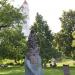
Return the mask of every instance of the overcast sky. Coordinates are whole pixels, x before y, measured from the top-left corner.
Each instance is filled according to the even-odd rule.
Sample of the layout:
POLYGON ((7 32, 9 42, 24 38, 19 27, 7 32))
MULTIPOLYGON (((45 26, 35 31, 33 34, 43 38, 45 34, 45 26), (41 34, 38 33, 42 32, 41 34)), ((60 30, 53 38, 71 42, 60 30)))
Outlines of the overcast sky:
MULTIPOLYGON (((29 11, 30 9, 29 13, 30 19, 30 24, 32 25, 35 19, 35 16, 38 11, 43 17, 45 21, 46 20, 47 21, 50 28, 53 32, 58 32, 59 31, 61 27, 59 26, 61 26, 60 22, 59 17, 61 17, 63 10, 68 11, 70 9, 75 10, 75 0, 27 0, 27 1, 29 5, 29 11)), ((14 2, 13 1, 14 6, 19 7, 21 6, 24 0, 13 0, 14 2)))

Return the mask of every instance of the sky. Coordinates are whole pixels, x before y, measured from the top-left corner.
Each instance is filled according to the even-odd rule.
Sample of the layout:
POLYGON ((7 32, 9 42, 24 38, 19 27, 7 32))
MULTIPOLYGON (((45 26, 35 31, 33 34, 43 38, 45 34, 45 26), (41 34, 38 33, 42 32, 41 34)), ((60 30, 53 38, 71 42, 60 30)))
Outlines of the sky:
MULTIPOLYGON (((71 9, 74 10, 75 10, 75 0, 27 0, 29 6, 29 10, 30 24, 33 25, 34 20, 35 22, 35 17, 37 12, 42 15, 45 21, 47 21, 47 22, 49 26, 49 27, 52 31, 53 32, 55 33, 60 31, 61 27, 61 23, 59 19, 62 15, 63 11, 67 11, 71 9)), ((14 6, 19 8, 22 4, 24 0, 9 0, 14 2, 11 3, 14 5, 14 6)))

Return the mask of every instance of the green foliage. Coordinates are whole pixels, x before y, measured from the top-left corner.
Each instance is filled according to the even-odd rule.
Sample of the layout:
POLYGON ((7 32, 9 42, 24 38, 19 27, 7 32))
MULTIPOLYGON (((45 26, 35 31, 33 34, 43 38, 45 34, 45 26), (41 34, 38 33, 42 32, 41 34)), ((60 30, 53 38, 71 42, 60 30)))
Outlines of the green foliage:
POLYGON ((21 32, 21 26, 16 26, 15 28, 11 28, 7 29, 7 28, 1 32, 2 42, 1 40, 0 51, 0 56, 3 58, 8 58, 12 59, 19 60, 24 57, 25 53, 26 45, 26 39, 22 33, 21 32))
POLYGON ((42 58, 43 62, 47 62, 51 59, 50 58, 54 56, 55 51, 53 47, 52 46, 53 36, 51 32, 51 29, 50 31, 47 23, 47 22, 43 20, 43 17, 37 13, 36 20, 33 26, 32 25, 32 29, 34 29, 36 33, 38 41, 38 44, 40 48, 40 54, 42 58))
POLYGON ((19 9, 15 8, 8 3, 8 0, 1 0, 0 3, 0 29, 3 28, 13 26, 14 24, 18 24, 22 21, 20 20, 23 20, 22 14, 21 14, 19 9))
POLYGON ((60 19, 61 23, 61 26, 62 28, 60 32, 56 34, 57 48, 62 51, 64 52, 62 53, 68 56, 72 56, 72 58, 74 54, 75 56, 75 47, 72 47, 72 42, 74 39, 72 35, 74 34, 72 34, 75 30, 75 11, 69 10, 71 11, 66 12, 65 11, 60 19))
POLYGON ((22 32, 22 21, 24 17, 25 16, 21 16, 23 15, 21 14, 19 9, 15 8, 7 2, 9 1, 7 0, 0 0, 0 58, 4 58, 3 59, 5 58, 14 59, 16 63, 16 60, 18 60, 24 57, 26 48, 27 48, 26 43, 26 38, 22 32))

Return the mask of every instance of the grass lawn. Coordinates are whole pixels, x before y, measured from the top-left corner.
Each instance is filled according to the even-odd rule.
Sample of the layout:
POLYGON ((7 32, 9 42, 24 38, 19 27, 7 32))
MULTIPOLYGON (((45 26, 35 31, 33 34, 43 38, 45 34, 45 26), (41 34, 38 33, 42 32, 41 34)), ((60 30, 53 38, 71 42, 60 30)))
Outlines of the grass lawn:
MULTIPOLYGON (((12 68, 1 68, 0 71, 0 75, 24 75, 24 68, 22 67, 14 67, 12 68)), ((44 75, 64 75, 63 72, 62 68, 53 69, 49 68, 45 70, 44 71, 44 75)), ((75 75, 75 68, 70 68, 70 72, 71 74, 69 75, 75 75)))
POLYGON ((0 68, 0 75, 24 75, 24 68, 22 67, 13 67, 9 68, 0 68))

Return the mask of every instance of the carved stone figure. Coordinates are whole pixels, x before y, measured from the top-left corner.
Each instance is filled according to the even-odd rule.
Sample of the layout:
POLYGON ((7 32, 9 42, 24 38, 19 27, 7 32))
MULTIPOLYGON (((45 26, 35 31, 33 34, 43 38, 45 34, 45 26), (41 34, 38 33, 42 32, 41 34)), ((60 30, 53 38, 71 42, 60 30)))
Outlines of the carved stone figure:
POLYGON ((37 38, 34 30, 31 30, 28 40, 28 48, 29 50, 25 58, 25 72, 26 70, 25 75, 43 75, 43 73, 41 63, 41 58, 39 54, 40 48, 38 46, 37 42, 37 38))

